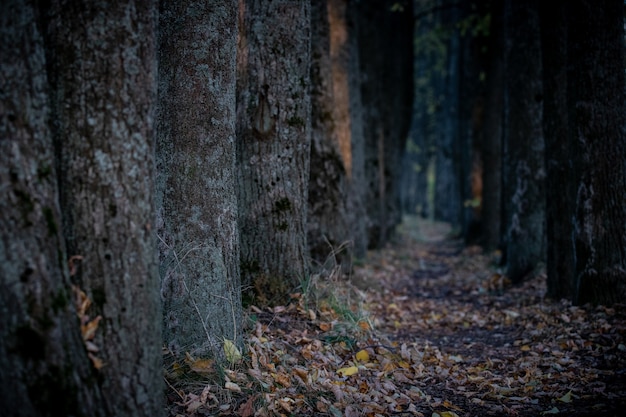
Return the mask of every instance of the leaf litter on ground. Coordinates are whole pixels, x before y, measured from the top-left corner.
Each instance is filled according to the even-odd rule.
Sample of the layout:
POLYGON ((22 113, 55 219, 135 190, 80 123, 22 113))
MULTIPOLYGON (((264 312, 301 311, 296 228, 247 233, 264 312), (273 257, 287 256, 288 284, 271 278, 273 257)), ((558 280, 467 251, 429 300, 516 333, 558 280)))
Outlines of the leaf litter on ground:
POLYGON ((209 359, 188 357, 182 365, 176 362, 166 370, 168 413, 172 416, 429 416, 533 416, 548 415, 577 416, 622 416, 626 408, 626 306, 573 306, 568 301, 546 299, 546 276, 540 270, 517 286, 512 286, 496 265, 499 253, 485 254, 479 247, 465 247, 450 237, 445 225, 410 219, 401 228, 397 242, 386 249, 369 253, 367 262, 355 267, 349 277, 340 277, 336 270, 313 277, 306 293, 292 294, 289 305, 273 307, 252 306, 246 310, 250 324, 246 334, 246 351, 232 355, 228 368, 221 368, 209 359))

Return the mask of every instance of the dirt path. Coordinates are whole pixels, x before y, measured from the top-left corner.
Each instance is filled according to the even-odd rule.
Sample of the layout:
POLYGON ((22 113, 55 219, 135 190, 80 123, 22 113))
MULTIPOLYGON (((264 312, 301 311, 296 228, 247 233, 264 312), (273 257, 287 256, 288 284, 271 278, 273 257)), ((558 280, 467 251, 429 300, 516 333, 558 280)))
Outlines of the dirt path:
POLYGON ((513 287, 502 277, 492 259, 482 254, 480 248, 463 248, 460 243, 443 237, 446 231, 441 225, 417 223, 405 230, 400 245, 377 254, 378 268, 389 270, 381 278, 385 294, 374 302, 372 310, 377 321, 376 328, 398 344, 411 344, 424 354, 424 371, 410 382, 431 397, 428 407, 419 409, 426 415, 433 412, 455 411, 459 416, 504 415, 525 415, 605 416, 626 414, 626 310, 623 305, 612 308, 573 307, 565 301, 559 302, 545 298, 545 275, 539 273, 519 287, 513 287))
POLYGON ((478 416, 622 416, 626 408, 626 307, 577 307, 545 298, 545 277, 540 273, 519 287, 511 287, 499 273, 490 256, 482 254, 479 248, 465 248, 457 241, 446 239, 448 231, 445 226, 415 221, 404 228, 396 245, 369 254, 367 263, 356 266, 348 280, 330 265, 325 274, 311 277, 302 293, 294 294, 292 304, 270 308, 249 308, 250 329, 244 359, 228 369, 206 364, 202 358, 190 358, 178 367, 176 376, 171 368, 167 371, 169 385, 178 389, 168 393, 170 415, 299 416, 422 416, 431 417, 478 416))

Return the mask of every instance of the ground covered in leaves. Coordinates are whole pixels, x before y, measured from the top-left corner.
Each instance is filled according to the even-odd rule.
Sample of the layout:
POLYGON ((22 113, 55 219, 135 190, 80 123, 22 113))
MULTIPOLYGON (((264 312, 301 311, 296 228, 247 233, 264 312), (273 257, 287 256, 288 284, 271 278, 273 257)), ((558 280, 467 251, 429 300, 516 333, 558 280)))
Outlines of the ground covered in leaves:
POLYGON ((169 361, 166 371, 168 411, 171 416, 424 416, 431 417, 478 416, 613 416, 626 415, 626 306, 573 307, 569 302, 546 299, 545 275, 539 272, 520 286, 513 286, 499 273, 494 254, 485 254, 477 247, 464 248, 459 242, 448 238, 446 226, 414 221, 406 224, 397 243, 387 249, 370 253, 366 262, 355 266, 347 277, 331 264, 324 273, 312 277, 288 305, 269 308, 252 305, 247 312, 250 325, 246 337, 247 351, 229 367, 219 367, 211 359, 187 357, 184 363, 169 361))

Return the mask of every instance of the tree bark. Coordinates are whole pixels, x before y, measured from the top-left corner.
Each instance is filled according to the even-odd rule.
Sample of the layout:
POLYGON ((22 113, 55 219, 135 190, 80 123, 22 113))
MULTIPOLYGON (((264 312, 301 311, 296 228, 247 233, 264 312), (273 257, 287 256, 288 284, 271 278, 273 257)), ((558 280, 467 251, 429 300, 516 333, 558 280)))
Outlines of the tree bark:
POLYGON ((0 7, 0 89, 2 95, 0 102, 0 179, 4 194, 0 201, 0 346, 0 402, 3 416, 105 416, 107 411, 96 381, 96 372, 87 356, 69 286, 69 275, 66 263, 67 258, 62 233, 52 138, 47 122, 49 116, 48 93, 43 37, 38 26, 39 14, 29 1, 4 1, 0 7))
POLYGON ((329 14, 327 1, 317 1, 311 3, 311 119, 312 123, 311 136, 310 174, 308 196, 308 243, 311 256, 314 263, 327 268, 343 263, 344 267, 349 267, 350 249, 349 244, 350 239, 347 203, 348 191, 348 173, 351 168, 351 158, 350 139, 345 133, 346 127, 342 125, 342 142, 339 141, 340 133, 337 129, 335 109, 336 105, 333 84, 329 14))
POLYGON ((244 285, 252 287, 261 301, 280 302, 308 276, 306 229, 306 218, 311 124, 310 117, 309 75, 310 51, 310 5, 308 1, 296 2, 285 0, 266 2, 251 0, 240 0, 240 31, 238 51, 237 102, 237 137, 239 222, 241 237, 241 272, 244 285))
POLYGON ((574 187, 572 243, 575 263, 574 302, 580 305, 587 302, 605 304, 623 302, 626 296, 626 198, 626 140, 625 129, 626 115, 624 91, 624 50, 623 1, 595 1, 579 0, 574 2, 568 2, 568 26, 567 93, 569 134, 572 153, 573 171, 581 173, 574 187))
POLYGON ((487 91, 485 106, 485 113, 482 153, 483 157, 482 218, 482 243, 484 248, 489 251, 494 250, 501 247, 503 234, 502 229, 502 162, 503 128, 504 72, 503 15, 503 0, 495 0, 492 9, 492 22, 490 30, 490 42, 489 46, 490 62, 486 75, 487 91))
POLYGON ((189 351, 194 355, 212 355, 224 360, 223 338, 242 343, 242 315, 239 264, 239 239, 237 223, 235 130, 236 120, 236 79, 237 1, 165 1, 161 3, 159 47, 159 96, 157 154, 157 199, 161 286, 161 295, 164 301, 164 342, 177 356, 189 351))
POLYGON ((69 255, 81 255, 83 259, 74 278, 76 283, 93 301, 93 314, 103 316, 93 340, 105 365, 100 369, 102 390, 112 416, 153 416, 162 414, 162 367, 159 280, 155 257, 153 171, 153 148, 156 68, 155 30, 157 5, 152 1, 72 1, 60 0, 51 2, 49 12, 48 53, 53 91, 52 107, 60 183, 64 233, 69 255))
POLYGON ((548 294, 554 298, 572 298, 575 272, 574 249, 572 241, 574 186, 578 173, 571 169, 571 148, 568 115, 567 80, 567 10, 566 2, 541 3, 541 33, 544 93, 543 126, 546 146, 545 163, 547 175, 546 182, 546 220, 547 258, 546 262, 548 294))
POLYGON ((507 0, 505 4, 505 64, 504 141, 504 186, 503 190, 505 213, 506 270, 509 277, 513 282, 519 282, 537 266, 539 262, 544 260, 545 217, 545 194, 544 143, 542 131, 542 82, 538 6, 537 1, 507 0))

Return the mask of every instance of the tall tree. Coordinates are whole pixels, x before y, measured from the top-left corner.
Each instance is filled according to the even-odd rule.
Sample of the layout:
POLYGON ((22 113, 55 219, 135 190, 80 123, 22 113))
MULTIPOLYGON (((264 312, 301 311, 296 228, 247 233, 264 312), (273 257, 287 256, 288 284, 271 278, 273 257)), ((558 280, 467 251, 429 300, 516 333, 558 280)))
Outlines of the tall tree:
POLYGON ((239 222, 241 241, 241 272, 244 285, 252 286, 259 298, 277 302, 282 299, 308 275, 308 259, 306 236, 306 219, 310 140, 310 101, 309 90, 310 38, 310 1, 277 0, 270 2, 240 0, 237 90, 237 137, 239 222))
POLYGON ((53 89, 52 108, 53 132, 57 149, 63 229, 69 255, 83 256, 74 280, 93 302, 93 313, 102 317, 93 339, 104 365, 100 370, 102 391, 112 416, 152 416, 161 414, 162 367, 159 280, 155 257, 153 169, 154 116, 156 87, 156 3, 152 1, 79 1, 58 0, 50 2, 48 34, 49 69, 53 89))
POLYGON ((512 281, 517 282, 530 272, 544 259, 545 245, 544 225, 545 205, 544 183, 545 179, 544 159, 544 143, 542 129, 542 81, 538 5, 538 1, 506 0, 505 5, 505 78, 504 115, 504 186, 503 190, 504 208, 506 272, 512 281))
MULTIPOLYGON (((348 179, 351 161, 350 137, 344 131, 338 132, 338 126, 346 130, 346 126, 338 125, 336 118, 337 114, 334 110, 337 106, 334 94, 334 78, 331 54, 331 39, 328 1, 316 1, 311 3, 311 121, 312 125, 311 136, 310 174, 308 196, 308 244, 313 262, 323 265, 328 259, 348 265, 347 259, 350 251, 347 244, 351 239, 349 229, 350 225, 348 207, 348 179)), ((346 122, 345 117, 338 120, 346 122)))
POLYGON ((545 158, 546 174, 546 234, 547 246, 546 261, 548 292, 554 298, 572 298, 574 294, 575 263, 572 236, 573 225, 572 221, 575 187, 577 172, 572 170, 571 163, 573 156, 570 141, 568 114, 567 71, 568 40, 567 35, 567 11, 568 5, 563 1, 548 3, 543 2, 541 6, 541 33, 544 93, 544 113, 543 124, 546 149, 545 158))
POLYGON ((237 225, 235 136, 236 112, 235 106, 237 19, 237 0, 200 2, 162 0, 161 5, 159 42, 159 96, 157 154, 158 227, 162 294, 164 301, 164 341, 176 353, 212 354, 223 357, 223 338, 241 342, 241 304, 239 266, 239 238, 237 225))
POLYGON ((0 151, 0 181, 4 194, 0 201, 0 402, 4 416, 103 416, 108 413, 96 381, 96 372, 87 356, 70 292, 66 253, 62 233, 52 138, 47 122, 49 109, 43 38, 37 23, 39 15, 30 2, 11 0, 0 4, 0 151))
POLYGON ((368 240, 370 247, 380 247, 389 240, 395 226, 401 221, 400 198, 399 192, 402 164, 402 157, 410 127, 413 93, 413 1, 383 1, 381 2, 359 2, 356 8, 359 25, 358 32, 359 50, 365 143, 366 189, 365 201, 369 219, 368 240))
POLYGON ((347 168, 349 192, 348 201, 349 222, 354 242, 354 255, 359 258, 363 258, 366 254, 368 243, 367 228, 368 218, 364 200, 366 187, 365 162, 365 142, 363 112, 363 104, 361 90, 360 57, 358 43, 358 20, 356 10, 358 6, 355 2, 348 0, 329 0, 329 13, 331 37, 331 51, 333 82, 333 92, 335 100, 334 112, 335 116, 337 133, 345 164, 347 168))
POLYGON ((574 293, 573 302, 580 304, 588 302, 608 304, 625 301, 626 295, 626 198, 626 114, 624 88, 624 37, 623 2, 615 0, 596 1, 578 0, 567 4, 567 93, 570 154, 574 174, 569 177, 574 180, 573 222, 571 234, 575 265, 574 293))
POLYGON ((493 0, 491 7, 491 21, 488 48, 488 63, 486 73, 486 91, 484 115, 482 151, 483 170, 482 179, 482 195, 481 202, 482 244, 488 250, 493 250, 501 247, 503 234, 502 229, 502 161, 503 132, 504 74, 504 37, 503 15, 504 0, 493 0))

